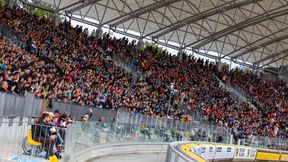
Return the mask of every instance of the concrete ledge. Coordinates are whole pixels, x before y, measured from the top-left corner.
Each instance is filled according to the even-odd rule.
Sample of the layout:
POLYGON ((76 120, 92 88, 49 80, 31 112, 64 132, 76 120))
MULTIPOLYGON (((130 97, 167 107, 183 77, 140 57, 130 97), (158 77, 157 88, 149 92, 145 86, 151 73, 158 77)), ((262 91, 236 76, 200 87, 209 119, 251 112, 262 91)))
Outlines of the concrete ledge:
MULTIPOLYGON (((167 151, 168 143, 124 143, 122 144, 113 144, 97 146, 90 147, 72 155, 65 155, 64 160, 65 161, 82 162, 91 161, 105 157, 114 156, 112 157, 117 158, 117 155, 120 156, 131 154, 135 154, 139 155, 144 154, 166 154, 167 151)), ((163 161, 165 160, 164 158, 163 161)))

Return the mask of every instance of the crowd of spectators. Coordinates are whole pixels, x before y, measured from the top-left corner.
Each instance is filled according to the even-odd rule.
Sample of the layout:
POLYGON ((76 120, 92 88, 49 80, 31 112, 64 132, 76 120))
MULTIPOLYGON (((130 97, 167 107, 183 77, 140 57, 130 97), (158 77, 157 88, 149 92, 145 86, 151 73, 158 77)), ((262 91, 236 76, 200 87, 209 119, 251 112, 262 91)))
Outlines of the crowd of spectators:
MULTIPOLYGON (((20 34, 23 41, 27 42, 26 50, 15 47, 6 46, 3 48, 13 48, 18 51, 13 54, 13 51, 3 49, 3 57, 0 62, 2 66, 1 80, 5 80, 2 84, 8 83, 6 91, 14 93, 24 93, 24 91, 33 92, 36 97, 45 97, 46 99, 92 106, 99 106, 105 108, 119 109, 124 107, 130 111, 151 115, 157 112, 160 117, 165 115, 164 111, 167 111, 167 97, 156 96, 152 94, 153 87, 144 81, 134 80, 131 75, 115 65, 106 54, 110 52, 121 52, 125 49, 134 49, 133 43, 129 43, 124 39, 109 38, 109 34, 104 35, 102 39, 95 39, 82 32, 82 27, 72 27, 69 22, 65 22, 56 27, 51 21, 30 14, 20 9, 15 9, 1 8, 1 23, 8 25, 20 34), (44 50, 41 54, 35 52, 35 48, 44 50)), ((178 109, 176 116, 180 118, 182 114, 178 109)))
POLYGON ((25 12, 21 9, 11 9, 0 7, 0 23, 8 25, 20 34, 22 40, 26 42, 26 49, 21 49, 12 45, 7 45, 4 40, 0 38, 0 80, 2 85, 0 90, 20 94, 26 91, 33 92, 36 97, 44 97, 50 100, 114 109, 126 109, 132 112, 155 116, 159 118, 167 115, 171 118, 189 121, 188 112, 198 111, 209 120, 213 121, 222 126, 233 128, 234 134, 238 136, 261 135, 274 137, 278 136, 287 137, 286 124, 287 110, 287 84, 275 82, 267 82, 251 75, 233 72, 231 81, 246 90, 248 94, 254 97, 257 104, 257 109, 245 103, 236 103, 225 89, 220 87, 215 74, 228 75, 224 72, 219 72, 217 64, 190 57, 181 60, 165 51, 159 51, 151 46, 141 50, 136 49, 135 41, 129 42, 127 38, 117 39, 105 33, 100 40, 88 35, 80 26, 72 27, 69 21, 65 21, 57 26, 51 21, 25 12), (140 71, 137 79, 114 64, 110 57, 111 53, 126 58, 140 71), (36 49, 41 49, 42 53, 37 53, 36 49), (181 108, 184 104, 188 109, 181 108), (271 99, 266 102, 267 97, 271 99), (282 131, 275 130, 277 128, 282 131))
POLYGON ((257 108, 257 112, 253 113, 250 120, 251 124, 257 125, 258 129, 258 134, 263 136, 278 137, 288 137, 288 129, 287 131, 288 121, 287 119, 288 115, 288 84, 282 81, 278 80, 268 80, 262 79, 255 74, 251 71, 244 71, 237 68, 230 71, 227 66, 223 66, 221 72, 218 73, 218 76, 225 82, 231 84, 240 88, 251 98, 251 103, 257 108))
POLYGON ((247 138, 252 135, 261 134, 261 127, 255 122, 262 119, 256 114, 259 114, 258 110, 254 107, 247 103, 238 103, 230 97, 229 93, 223 88, 219 87, 219 83, 214 75, 219 73, 218 65, 210 62, 199 59, 195 59, 193 56, 186 58, 181 61, 175 57, 164 51, 159 53, 157 48, 148 47, 143 51, 136 53, 121 54, 122 58, 124 56, 130 59, 133 64, 139 68, 143 72, 142 75, 143 79, 151 85, 157 85, 158 82, 165 87, 168 87, 171 82, 175 83, 175 87, 176 91, 179 95, 176 96, 174 102, 179 103, 186 103, 188 104, 187 108, 192 111, 198 111, 210 121, 216 122, 218 125, 232 128, 233 133, 235 138, 247 138))

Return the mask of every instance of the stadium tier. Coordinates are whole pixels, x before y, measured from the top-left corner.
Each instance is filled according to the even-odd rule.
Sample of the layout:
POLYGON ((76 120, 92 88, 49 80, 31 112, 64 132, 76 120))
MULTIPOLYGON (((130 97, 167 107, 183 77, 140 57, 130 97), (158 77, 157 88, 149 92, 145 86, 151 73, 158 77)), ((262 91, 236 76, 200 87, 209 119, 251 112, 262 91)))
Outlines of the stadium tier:
MULTIPOLYGON (((173 143, 168 146, 166 161, 173 159, 169 153, 175 151, 185 157, 182 161, 233 160, 246 160, 287 161, 288 133, 288 84, 280 79, 269 80, 259 77, 254 70, 245 70, 221 64, 220 57, 214 62, 184 54, 177 56, 150 43, 141 48, 135 40, 131 41, 126 37, 118 38, 107 32, 99 34, 94 31, 90 34, 79 25, 72 27, 70 18, 62 17, 63 21, 56 23, 52 19, 34 14, 26 7, 33 2, 21 0, 21 4, 12 6, 0 6, 0 129, 4 119, 8 127, 12 126, 14 119, 19 120, 19 126, 24 120, 28 126, 32 124, 31 128, 25 127, 25 134, 21 146, 25 154, 36 157, 46 150, 45 158, 51 160, 63 157, 59 154, 64 150, 63 146, 67 140, 65 160, 69 161, 77 151, 96 145, 126 142, 160 142, 167 143, 175 141, 201 141, 201 143, 173 143)), ((196 45, 209 44, 210 39, 204 39, 196 45)), ((213 39, 220 37, 221 33, 215 32, 213 39)), ((166 5, 173 2, 168 1, 157 5, 166 5)), ((90 1, 82 1, 83 5, 91 3, 90 1)), ((270 58, 262 58, 259 62, 268 60, 270 58)), ((240 1, 234 5, 243 5, 240 1)), ((136 11, 131 14, 141 14, 136 11)))

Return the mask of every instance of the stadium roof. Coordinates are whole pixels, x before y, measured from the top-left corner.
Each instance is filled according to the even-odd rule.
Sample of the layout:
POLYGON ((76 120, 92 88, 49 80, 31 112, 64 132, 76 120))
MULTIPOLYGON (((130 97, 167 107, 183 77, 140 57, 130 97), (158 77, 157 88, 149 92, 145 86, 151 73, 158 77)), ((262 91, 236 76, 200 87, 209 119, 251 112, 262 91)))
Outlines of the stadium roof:
POLYGON ((207 56, 215 59, 220 58, 226 58, 231 59, 235 62, 249 66, 262 68, 267 66, 278 67, 288 64, 288 0, 36 0, 33 4, 47 3, 53 6, 56 11, 70 15, 72 19, 92 25, 99 26, 109 25, 115 32, 128 35, 137 39, 144 38, 150 38, 162 45, 176 49, 183 49, 207 56), (212 54, 207 51, 216 51, 218 55, 212 54), (128 31, 137 31, 132 33, 128 31), (91 21, 93 19, 98 21, 91 21))

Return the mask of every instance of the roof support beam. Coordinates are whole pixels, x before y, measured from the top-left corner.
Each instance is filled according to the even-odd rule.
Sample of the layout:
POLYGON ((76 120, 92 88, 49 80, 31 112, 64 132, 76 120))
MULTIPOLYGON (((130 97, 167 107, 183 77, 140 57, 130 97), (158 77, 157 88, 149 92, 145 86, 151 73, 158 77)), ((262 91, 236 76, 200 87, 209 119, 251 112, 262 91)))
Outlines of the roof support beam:
POLYGON ((288 58, 288 53, 285 53, 284 56, 280 57, 276 59, 272 60, 269 62, 263 65, 262 65, 259 67, 260 69, 265 67, 266 66, 267 66, 273 63, 286 58, 287 56, 288 58))
POLYGON ((69 19, 79 22, 89 25, 97 27, 100 27, 99 24, 92 22, 82 19, 76 17, 72 15, 70 16, 66 15, 70 18, 69 19))
POLYGON ((134 18, 140 17, 139 16, 154 10, 161 8, 165 6, 168 6, 172 4, 183 0, 159 0, 159 1, 154 3, 138 9, 129 13, 127 13, 119 17, 117 17, 102 24, 109 24, 114 21, 119 20, 111 25, 111 26, 115 27, 134 18))
MULTIPOLYGON (((267 14, 261 14, 243 21, 239 23, 233 25, 227 28, 212 34, 212 35, 205 37, 195 42, 189 44, 184 47, 188 47, 193 46, 192 48, 196 48, 197 49, 207 44, 211 43, 211 42, 220 38, 224 36, 232 33, 236 31, 256 24, 262 22, 276 18, 287 14, 288 13, 288 9, 283 6, 282 6, 268 12, 267 14), (278 9, 281 8, 285 8, 281 10, 278 9)), ((284 5, 287 6, 288 4, 284 5)))
POLYGON ((54 9, 43 6, 40 6, 36 4, 22 0, 19 1, 22 2, 22 3, 31 7, 39 8, 40 9, 51 13, 55 13, 57 11, 55 10, 54 9))
POLYGON ((81 1, 83 4, 77 6, 69 10, 67 10, 67 13, 72 13, 76 11, 86 7, 90 5, 94 4, 102 0, 88 0, 84 1, 86 0, 81 0, 81 1))
POLYGON ((250 42, 250 43, 235 50, 227 54, 226 54, 219 59, 222 59, 223 58, 231 55, 248 47, 252 48, 252 47, 254 44, 259 42, 265 39, 269 39, 268 38, 273 36, 281 32, 283 32, 288 29, 288 27, 286 27, 278 31, 265 36, 252 42, 250 42))
POLYGON ((287 39, 288 37, 288 35, 284 35, 277 38, 273 39, 272 39, 268 41, 262 43, 253 47, 242 52, 232 57, 233 59, 237 59, 237 58, 250 52, 254 51, 258 49, 266 46, 277 42, 278 43, 282 41, 283 40, 287 39))
POLYGON ((83 0, 79 0, 79 1, 66 6, 57 10, 58 11, 66 10, 68 8, 72 7, 81 3, 83 3, 83 0))
POLYGON ((276 53, 263 58, 253 63, 253 64, 257 64, 256 65, 262 62, 266 61, 270 59, 277 58, 275 57, 280 56, 284 54, 287 55, 288 51, 288 49, 287 49, 277 52, 276 53))
MULTIPOLYGON (((219 57, 210 55, 199 51, 200 50, 195 50, 193 49, 191 50, 197 54, 211 58, 217 60, 219 60, 219 57)), ((235 60, 230 60, 237 64, 252 68, 254 68, 253 65, 252 65, 246 63, 235 60)))
POLYGON ((53 13, 55 13, 66 9, 70 7, 72 7, 80 3, 83 3, 83 0, 78 0, 80 1, 71 4, 59 9, 55 9, 44 7, 46 6, 41 6, 37 4, 30 2, 22 0, 19 1, 26 5, 33 7, 38 8, 42 10, 47 11, 53 13))
POLYGON ((204 19, 211 16, 225 12, 225 11, 241 7, 252 3, 256 3, 263 0, 249 0, 243 1, 236 3, 237 0, 233 0, 235 1, 230 1, 221 5, 217 6, 214 8, 205 10, 205 11, 198 13, 192 16, 179 21, 175 23, 160 29, 152 32, 146 35, 147 36, 149 36, 159 32, 161 31, 163 31, 152 38, 157 39, 162 36, 173 31, 183 27, 194 22, 204 19))
MULTIPOLYGON (((73 20, 83 23, 85 23, 92 26, 98 27, 101 25, 96 23, 95 23, 82 19, 76 18, 78 17, 71 16, 70 18, 73 20)), ((112 30, 115 32, 119 34, 126 35, 135 39, 137 39, 139 40, 144 38, 130 33, 129 33, 119 30, 115 29, 117 30, 112 30)), ((181 47, 166 43, 161 42, 157 42, 157 44, 170 48, 177 50, 184 49, 182 48, 181 47)), ((213 59, 217 59, 219 57, 214 56, 198 51, 196 51, 192 49, 192 51, 200 55, 208 57, 213 59)), ((238 64, 239 64, 249 67, 253 68, 253 66, 252 65, 237 61, 238 60, 233 61, 238 64)))

